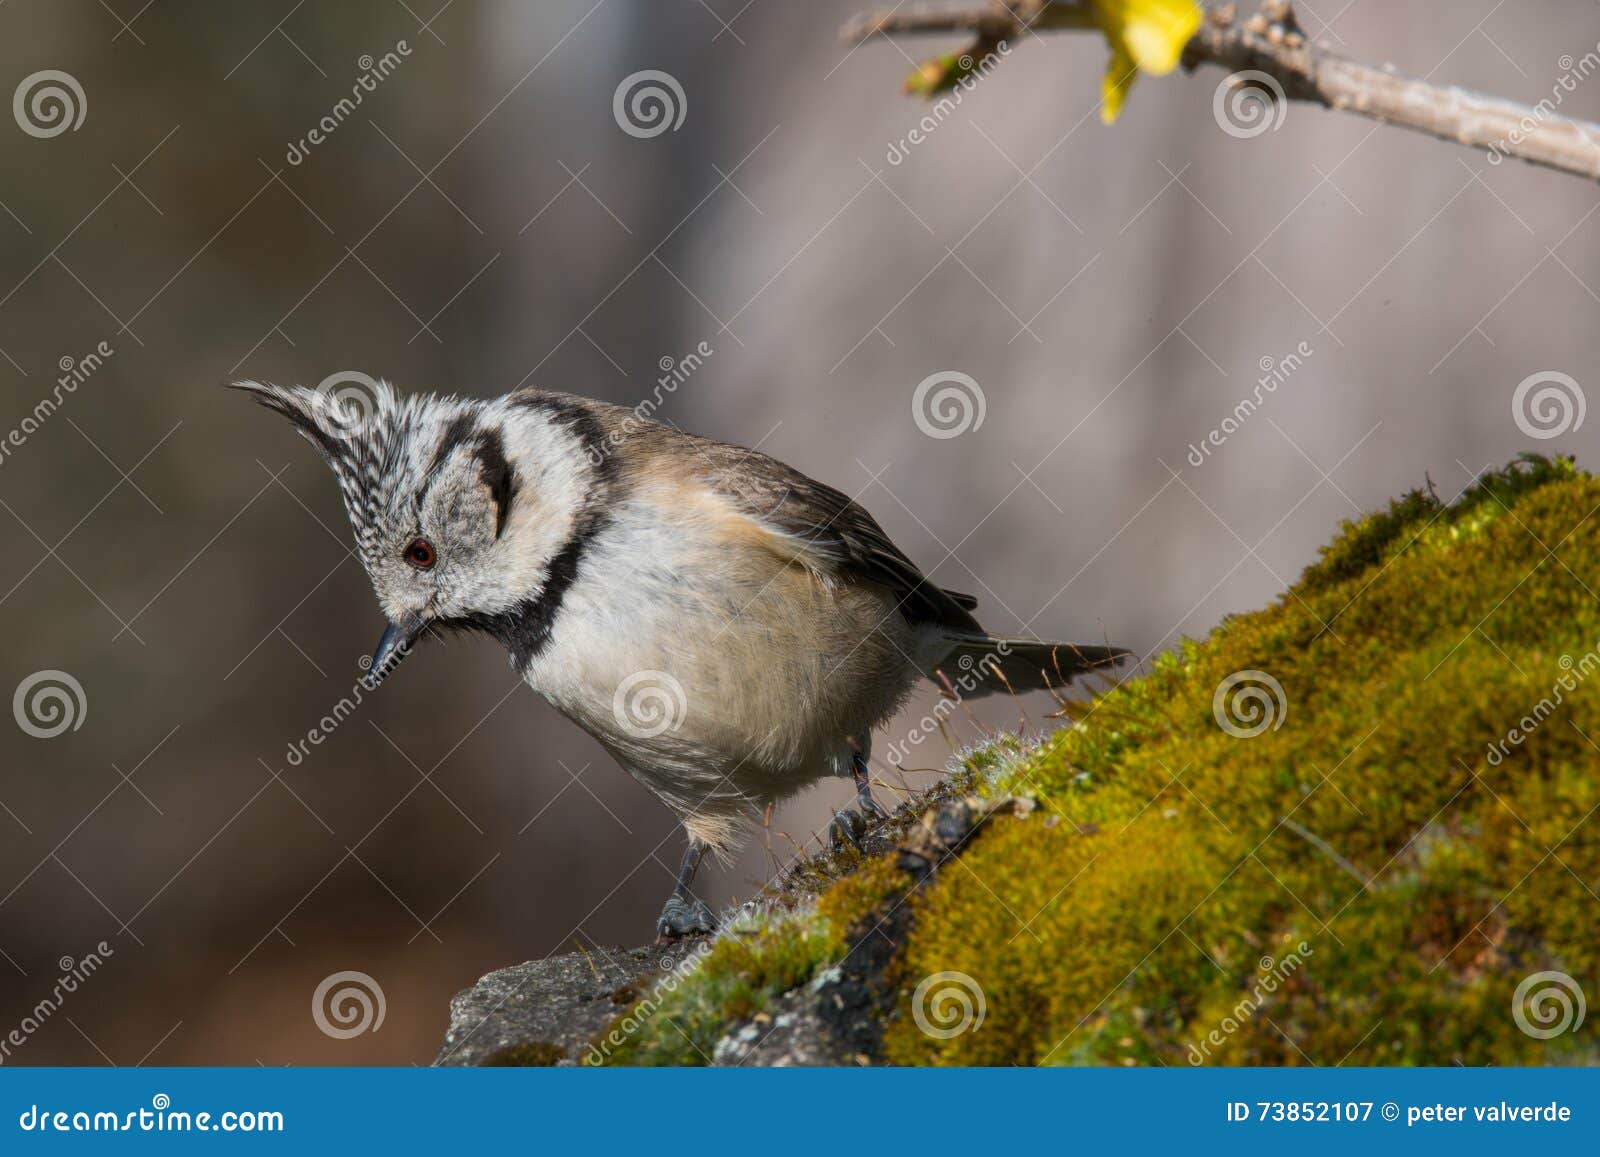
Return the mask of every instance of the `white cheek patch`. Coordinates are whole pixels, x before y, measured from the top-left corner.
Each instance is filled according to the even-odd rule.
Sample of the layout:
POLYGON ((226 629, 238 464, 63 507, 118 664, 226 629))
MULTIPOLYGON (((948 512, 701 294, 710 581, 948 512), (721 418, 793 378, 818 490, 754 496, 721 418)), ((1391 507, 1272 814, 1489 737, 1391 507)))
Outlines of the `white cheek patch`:
MULTIPOLYGON (((564 548, 589 500, 594 473, 578 437, 540 411, 507 404, 486 419, 501 418, 505 454, 516 475, 516 490, 499 537, 483 550, 473 581, 473 609, 490 613, 508 610, 542 591, 549 574, 549 563, 564 548)), ((498 513, 489 501, 490 520, 498 513)))

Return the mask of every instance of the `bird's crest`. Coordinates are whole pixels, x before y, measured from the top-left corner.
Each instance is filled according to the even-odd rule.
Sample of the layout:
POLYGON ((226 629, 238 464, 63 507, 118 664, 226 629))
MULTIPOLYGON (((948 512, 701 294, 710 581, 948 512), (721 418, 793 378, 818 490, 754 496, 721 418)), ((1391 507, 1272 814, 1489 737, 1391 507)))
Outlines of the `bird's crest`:
POLYGON ((229 383, 255 397, 261 404, 285 416, 327 462, 335 474, 363 561, 370 563, 377 557, 385 515, 409 481, 409 445, 430 417, 430 408, 443 408, 449 400, 424 397, 400 398, 389 384, 360 374, 344 373, 330 376, 314 389, 250 381, 229 383))

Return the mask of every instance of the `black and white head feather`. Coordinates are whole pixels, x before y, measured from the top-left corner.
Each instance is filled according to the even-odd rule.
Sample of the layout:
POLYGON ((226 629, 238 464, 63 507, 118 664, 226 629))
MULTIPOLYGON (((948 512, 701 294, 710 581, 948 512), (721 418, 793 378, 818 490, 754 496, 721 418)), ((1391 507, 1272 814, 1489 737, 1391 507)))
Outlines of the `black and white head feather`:
POLYGON ((312 389, 241 380, 234 387, 250 392, 261 404, 285 416, 333 470, 363 563, 369 566, 379 560, 386 524, 410 505, 414 513, 424 491, 417 451, 427 442, 449 453, 440 443, 445 430, 454 426, 464 431, 474 418, 474 403, 454 397, 418 395, 402 399, 387 382, 375 381, 366 390, 312 389))
POLYGON ((563 402, 564 396, 530 392, 484 401, 423 394, 402 398, 384 382, 364 382, 360 392, 244 381, 233 384, 288 419, 333 469, 354 534, 358 554, 389 621, 486 630, 506 643, 519 665, 540 645, 584 547, 603 516, 607 477, 590 452, 597 432, 586 410, 563 402), (437 566, 407 565, 408 547, 421 538, 437 553, 437 566))

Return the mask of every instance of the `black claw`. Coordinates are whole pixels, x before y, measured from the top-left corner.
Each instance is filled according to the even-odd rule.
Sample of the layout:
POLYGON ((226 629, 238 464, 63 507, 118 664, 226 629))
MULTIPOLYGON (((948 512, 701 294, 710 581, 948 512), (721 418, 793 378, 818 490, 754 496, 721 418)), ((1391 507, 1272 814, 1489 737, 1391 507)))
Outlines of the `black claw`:
MULTIPOLYGON (((847 807, 836 814, 830 826, 831 843, 835 847, 839 847, 847 843, 857 851, 863 851, 862 838, 870 828, 869 820, 856 807, 847 807)), ((877 809, 879 815, 882 809, 877 809)))
POLYGON ((707 905, 699 899, 675 895, 667 901, 657 922, 658 940, 668 940, 697 935, 709 935, 716 931, 717 924, 714 916, 707 905))
POLYGON ((864 793, 858 797, 858 806, 863 813, 879 819, 886 818, 889 813, 870 794, 864 793))
POLYGON ((872 797, 870 774, 864 758, 858 749, 852 761, 852 776, 856 785, 857 799, 857 806, 862 816, 877 819, 886 818, 889 813, 872 797))

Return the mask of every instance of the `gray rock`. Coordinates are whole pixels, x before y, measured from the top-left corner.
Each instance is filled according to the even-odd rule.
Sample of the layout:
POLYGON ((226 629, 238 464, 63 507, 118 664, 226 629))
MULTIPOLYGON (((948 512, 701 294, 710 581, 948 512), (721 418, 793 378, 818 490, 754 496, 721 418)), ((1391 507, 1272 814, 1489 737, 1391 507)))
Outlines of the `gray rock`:
POLYGON ((777 999, 769 1009, 719 1039, 711 1062, 718 1066, 775 1067, 855 1065, 867 1060, 849 1056, 829 1028, 820 1012, 819 986, 815 983, 777 999))
POLYGON ((658 975, 676 966, 693 948, 692 941, 678 944, 629 949, 601 949, 546 958, 492 972, 451 1000, 451 1024, 436 1063, 442 1065, 550 1065, 579 1063, 594 1038, 628 1008, 658 975))

